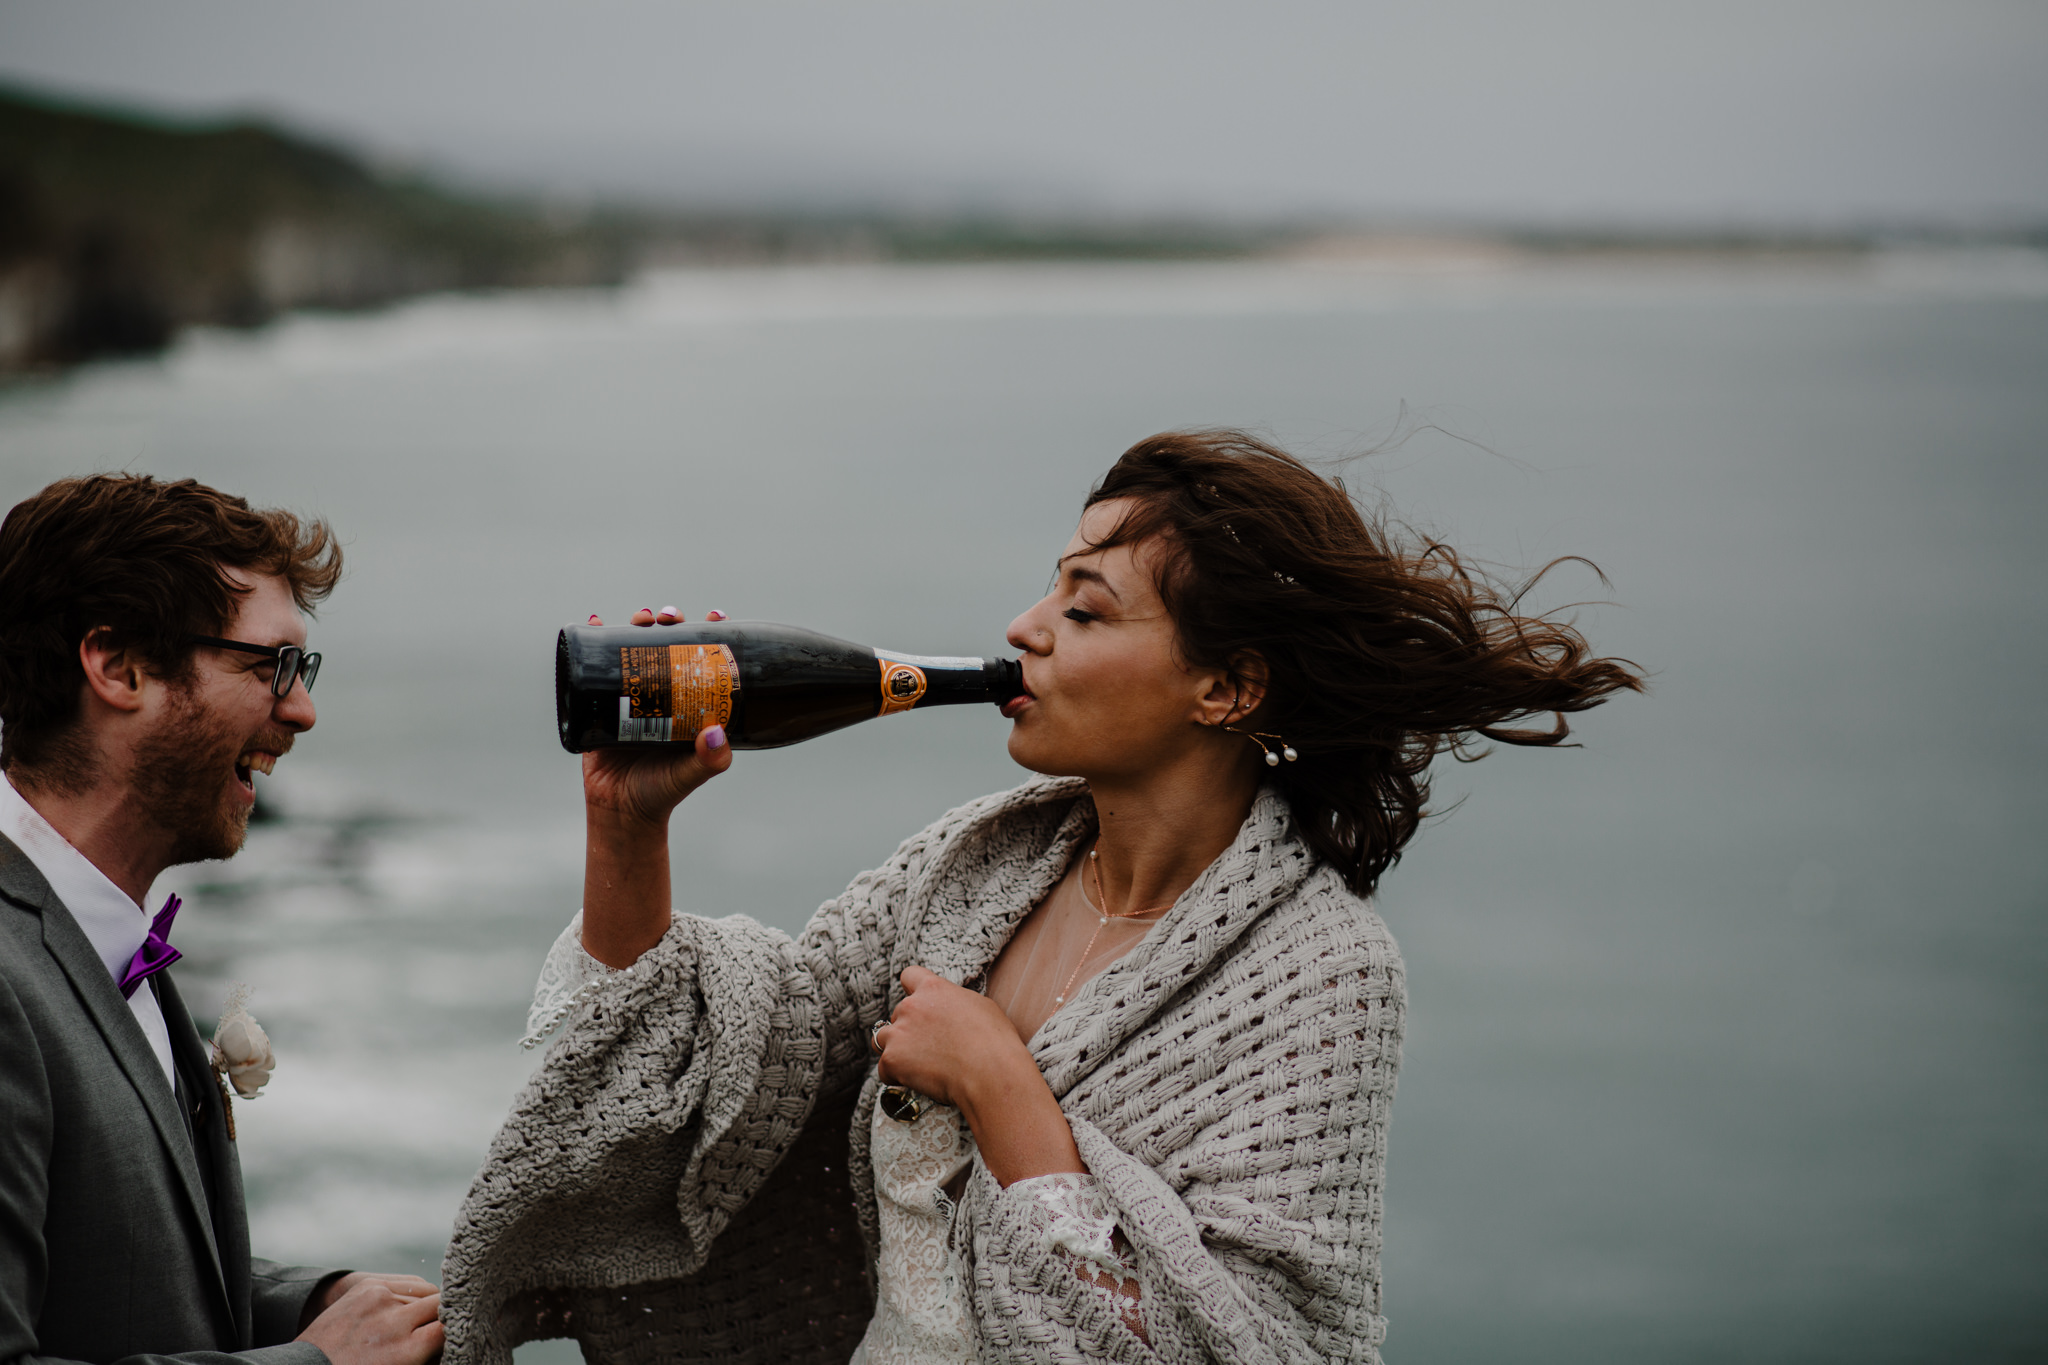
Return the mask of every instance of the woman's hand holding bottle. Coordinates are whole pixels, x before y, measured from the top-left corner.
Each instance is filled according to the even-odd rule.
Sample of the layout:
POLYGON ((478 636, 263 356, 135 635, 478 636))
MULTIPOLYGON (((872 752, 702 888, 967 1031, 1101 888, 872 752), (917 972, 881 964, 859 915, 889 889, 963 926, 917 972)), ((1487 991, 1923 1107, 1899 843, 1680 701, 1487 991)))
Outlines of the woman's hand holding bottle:
MULTIPOLYGON (((723 727, 713 726, 699 733, 693 746, 685 752, 663 744, 644 748, 591 750, 582 755, 586 805, 590 810, 611 812, 624 822, 641 822, 665 828, 670 813, 689 793, 729 767, 733 757, 723 727)), ((671 605, 656 612, 645 607, 633 614, 630 624, 640 626, 679 624, 686 618, 671 605)), ((713 609, 705 619, 720 622, 726 614, 713 609)), ((588 619, 591 626, 604 624, 595 613, 588 619)))
MULTIPOLYGON (((667 837, 669 816, 684 797, 730 766, 733 754, 721 726, 700 731, 690 749, 679 753, 667 747, 595 750, 582 755, 587 831, 583 934, 584 950, 611 967, 628 967, 668 931, 671 909, 671 883, 667 837)), ((643 607, 630 618, 633 625, 675 624, 685 618, 671 605, 658 612, 643 607)), ((725 620, 723 612, 711 611, 706 619, 725 620)), ((599 616, 591 615, 589 624, 602 625, 599 616)))

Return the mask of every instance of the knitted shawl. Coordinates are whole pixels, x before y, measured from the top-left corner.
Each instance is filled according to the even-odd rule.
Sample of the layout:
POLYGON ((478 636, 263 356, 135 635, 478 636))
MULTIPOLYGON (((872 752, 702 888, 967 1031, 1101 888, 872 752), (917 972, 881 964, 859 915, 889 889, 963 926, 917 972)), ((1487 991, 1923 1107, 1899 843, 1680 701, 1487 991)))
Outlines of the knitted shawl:
MULTIPOLYGON (((458 1216, 443 1270, 448 1365, 504 1365, 521 1341, 572 1335, 595 1365, 683 1362, 845 1362, 871 1318, 878 1223, 867 1142, 878 1088, 866 1033, 902 999, 899 973, 917 963, 962 984, 979 979, 1095 828, 1094 806, 1080 781, 1041 779, 949 812, 819 910, 797 940, 738 915, 716 921, 678 914, 663 940, 579 1009, 514 1104, 458 1216)), ((1379 1265, 1383 1170, 1406 1001, 1401 958, 1383 922, 1300 838, 1284 798, 1266 788, 1232 843, 1141 942, 1079 990, 1028 1043, 1131 1247, 1143 1288, 1144 1342, 1051 1249, 1027 1197, 1005 1191, 976 1159, 951 1228, 982 1362, 1376 1362, 1383 1333, 1379 1265)))

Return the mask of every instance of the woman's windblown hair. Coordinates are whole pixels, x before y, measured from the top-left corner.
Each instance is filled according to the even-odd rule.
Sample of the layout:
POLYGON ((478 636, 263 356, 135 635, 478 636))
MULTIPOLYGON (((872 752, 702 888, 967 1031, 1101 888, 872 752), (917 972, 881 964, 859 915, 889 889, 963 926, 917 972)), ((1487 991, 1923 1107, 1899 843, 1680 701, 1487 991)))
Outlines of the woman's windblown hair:
POLYGON ((1271 772, 1311 845, 1362 895, 1370 892, 1420 825, 1429 795, 1427 769, 1439 752, 1477 758, 1479 740, 1526 746, 1559 746, 1568 736, 1567 714, 1595 707, 1619 690, 1642 690, 1641 676, 1626 661, 1593 657, 1585 639, 1568 623, 1517 613, 1518 598, 1469 570, 1450 547, 1434 542, 1408 543, 1386 526, 1369 524, 1346 492, 1284 452, 1239 431, 1204 431, 1156 435, 1128 449, 1092 492, 1087 505, 1129 497, 1136 505, 1101 545, 1162 537, 1159 589, 1177 624, 1180 649, 1193 666, 1230 668, 1251 680, 1263 663, 1266 696, 1256 713, 1233 727, 1280 734, 1300 755, 1271 772), (1515 722, 1547 714, 1555 719, 1546 729, 1517 728, 1515 722))

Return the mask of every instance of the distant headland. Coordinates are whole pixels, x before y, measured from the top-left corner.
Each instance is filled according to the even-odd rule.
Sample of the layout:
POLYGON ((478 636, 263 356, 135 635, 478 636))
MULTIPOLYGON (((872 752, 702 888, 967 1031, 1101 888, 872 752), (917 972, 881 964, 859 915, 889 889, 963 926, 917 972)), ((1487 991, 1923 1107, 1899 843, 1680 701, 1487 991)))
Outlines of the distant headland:
POLYGON ((615 286, 646 265, 800 260, 1118 258, 1238 255, 1264 248, 1275 233, 1179 225, 1031 225, 963 219, 895 219, 886 215, 713 212, 573 206, 456 190, 426 177, 382 171, 344 149, 260 121, 186 122, 0 87, 0 372, 59 368, 94 358, 160 352, 186 325, 257 327, 289 311, 359 309, 443 291, 615 286))
POLYGON ((530 207, 452 194, 428 183, 380 174, 333 147, 254 122, 184 125, 0 90, 0 369, 59 366, 98 356, 153 353, 191 323, 250 327, 294 308, 360 308, 439 289, 603 284, 622 278, 631 258, 631 234, 623 223, 555 219, 530 207))

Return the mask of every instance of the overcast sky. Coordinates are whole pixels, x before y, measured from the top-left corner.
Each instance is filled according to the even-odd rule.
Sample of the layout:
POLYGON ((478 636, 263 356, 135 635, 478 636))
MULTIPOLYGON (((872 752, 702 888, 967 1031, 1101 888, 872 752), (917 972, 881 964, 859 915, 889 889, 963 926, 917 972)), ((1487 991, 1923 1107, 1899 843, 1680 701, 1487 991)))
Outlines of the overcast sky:
POLYGON ((688 201, 981 206, 1091 211, 1813 225, 2048 217, 2048 4, 2040 0, 1432 0, 1407 4, 1110 0, 1003 4, 956 0, 753 0, 722 5, 644 0, 0 0, 0 73, 44 87, 195 111, 259 110, 381 150, 500 180, 688 201))

